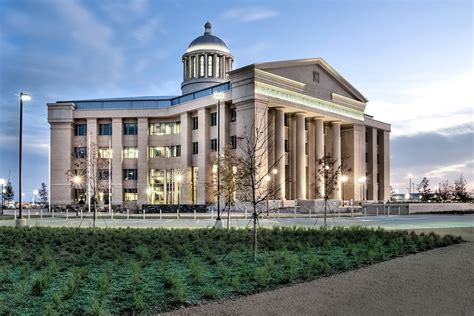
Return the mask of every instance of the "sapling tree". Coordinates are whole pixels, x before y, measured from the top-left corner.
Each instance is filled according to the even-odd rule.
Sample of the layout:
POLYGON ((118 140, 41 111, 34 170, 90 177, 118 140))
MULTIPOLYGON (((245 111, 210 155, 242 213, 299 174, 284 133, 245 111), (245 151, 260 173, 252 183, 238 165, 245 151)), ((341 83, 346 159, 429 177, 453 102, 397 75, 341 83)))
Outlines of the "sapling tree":
POLYGON ((421 194, 421 198, 424 202, 428 201, 431 190, 429 187, 429 180, 425 177, 423 177, 419 184, 417 186, 417 192, 421 194))
POLYGON ((453 197, 453 187, 450 185, 449 184, 448 180, 444 180, 446 181, 440 183, 439 186, 438 191, 439 197, 441 201, 448 201, 452 199, 453 197))
MULTIPOLYGON (((318 167, 316 171, 318 181, 323 182, 324 186, 324 193, 319 191, 315 193, 324 198, 324 226, 328 225, 327 224, 327 217, 328 203, 330 196, 332 196, 334 192, 336 192, 339 181, 339 177, 341 173, 341 164, 339 159, 335 159, 328 155, 324 156, 324 157, 317 159, 317 163, 318 167)), ((318 188, 322 186, 320 185, 318 188)))
POLYGON ((93 227, 95 227, 97 216, 97 201, 100 193, 108 192, 108 182, 110 175, 108 171, 110 160, 109 158, 101 158, 98 151, 97 144, 91 143, 87 154, 78 156, 73 154, 72 164, 73 168, 67 171, 66 174, 67 178, 75 189, 85 189, 86 194, 90 200, 91 205, 93 209, 93 227))
POLYGON ((3 195, 4 199, 6 202, 10 202, 14 200, 14 192, 12 184, 10 180, 8 180, 4 188, 4 192, 3 195))
POLYGON ((462 202, 468 202, 470 197, 469 193, 467 191, 467 182, 464 176, 462 174, 455 180, 454 185, 454 199, 459 201, 462 202))
POLYGON ((41 187, 39 191, 40 202, 46 204, 48 201, 48 190, 46 185, 43 181, 43 183, 41 183, 41 187))

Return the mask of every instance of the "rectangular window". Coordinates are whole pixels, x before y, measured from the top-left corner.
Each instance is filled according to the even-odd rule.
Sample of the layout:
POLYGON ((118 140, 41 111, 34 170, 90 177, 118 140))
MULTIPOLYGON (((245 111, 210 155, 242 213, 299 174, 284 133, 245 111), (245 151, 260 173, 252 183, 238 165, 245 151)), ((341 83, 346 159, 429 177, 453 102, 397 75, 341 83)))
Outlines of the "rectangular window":
POLYGON ((230 110, 230 122, 235 122, 236 120, 236 110, 237 109, 233 108, 231 109, 230 110))
POLYGON ((365 155, 365 161, 367 164, 368 160, 368 152, 366 152, 365 155))
POLYGON ((192 200, 193 204, 196 204, 197 200, 198 179, 198 167, 192 167, 192 200))
POLYGON ((109 180, 109 170, 107 169, 99 169, 99 180, 109 180))
POLYGON ((196 56, 192 56, 191 58, 192 68, 192 76, 193 78, 197 78, 197 61, 195 57, 196 56))
POLYGON ((216 56, 216 76, 214 77, 219 78, 220 78, 220 57, 218 56, 216 56))
POLYGON ((138 151, 137 147, 124 147, 123 150, 123 158, 138 158, 138 151))
POLYGON ((212 112, 214 113, 210 113, 210 126, 216 126, 217 124, 217 112, 212 112))
POLYGON ((231 147, 232 149, 236 149, 237 147, 237 137, 234 135, 232 135, 231 138, 231 147))
POLYGON ((199 75, 200 77, 204 77, 205 64, 205 60, 204 55, 200 55, 199 58, 199 75))
POLYGON ((193 130, 197 130, 199 125, 198 124, 198 117, 193 117, 192 120, 192 128, 193 130))
POLYGON ((308 145, 310 144, 306 143, 305 143, 305 154, 308 155, 309 149, 308 151, 309 147, 308 145))
POLYGON ((98 149, 99 158, 108 159, 112 158, 112 149, 110 149, 107 147, 102 147, 98 149))
POLYGON ((198 142, 193 142, 192 145, 192 154, 198 154, 198 142))
POLYGON ((285 152, 289 152, 289 146, 288 139, 285 139, 285 152))
POLYGON ((99 124, 99 135, 104 136, 108 136, 112 135, 112 124, 108 123, 109 124, 99 124))
POLYGON ((124 180, 137 180, 138 176, 138 170, 136 169, 124 169, 123 172, 124 176, 124 180))
POLYGON ((150 124, 149 129, 150 129, 149 134, 152 135, 158 136, 172 134, 176 134, 180 133, 180 122, 169 122, 165 123, 154 123, 150 124))
POLYGON ((137 201, 138 199, 137 189, 135 188, 127 188, 125 189, 124 190, 124 201, 137 201))
POLYGON ((208 72, 207 77, 212 77, 213 75, 213 57, 214 56, 210 55, 208 57, 208 72))
POLYGON ((211 139, 210 146, 211 151, 217 151, 217 139, 211 139))
POLYGON ((288 127, 289 125, 289 118, 288 114, 284 114, 284 126, 288 127))
POLYGON ((86 136, 87 132, 87 124, 75 124, 75 136, 86 136))
POLYGON ((138 131, 138 128, 137 123, 124 123, 124 135, 137 135, 138 131))
POLYGON ((314 82, 318 82, 319 84, 319 72, 315 71, 313 71, 313 80, 314 82))
POLYGON ((181 155, 181 145, 176 145, 176 150, 175 154, 176 152, 176 157, 180 157, 181 155))
POLYGON ((87 156, 87 148, 85 147, 75 147, 74 150, 74 157, 77 158, 86 158, 87 156))

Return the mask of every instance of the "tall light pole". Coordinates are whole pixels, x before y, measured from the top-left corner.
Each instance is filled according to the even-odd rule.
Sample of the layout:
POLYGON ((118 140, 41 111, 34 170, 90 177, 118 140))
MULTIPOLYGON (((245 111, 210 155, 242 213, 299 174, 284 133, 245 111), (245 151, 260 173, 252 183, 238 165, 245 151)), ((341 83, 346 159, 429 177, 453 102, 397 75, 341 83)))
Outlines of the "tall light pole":
POLYGON ((1 215, 3 215, 4 205, 4 185, 6 184, 6 180, 2 178, 0 179, 1 191, 2 196, 1 201, 1 215))
POLYGON ((408 199, 411 200, 412 186, 412 179, 413 175, 410 173, 408 174, 409 182, 408 195, 408 199))
POLYGON ((20 93, 19 97, 20 101, 20 114, 19 137, 19 215, 15 222, 15 226, 17 227, 21 227, 25 225, 26 221, 22 218, 22 140, 23 118, 23 101, 27 101, 31 100, 31 96, 28 94, 21 92, 20 93))
POLYGON ((348 180, 349 179, 347 175, 342 175, 340 181, 341 179, 342 187, 342 204, 344 208, 344 185, 348 180))
POLYGON ((221 222, 220 213, 220 158, 220 102, 224 97, 224 92, 215 92, 213 95, 216 100, 217 98, 217 215, 216 222, 217 220, 216 226, 221 227, 223 227, 221 222))

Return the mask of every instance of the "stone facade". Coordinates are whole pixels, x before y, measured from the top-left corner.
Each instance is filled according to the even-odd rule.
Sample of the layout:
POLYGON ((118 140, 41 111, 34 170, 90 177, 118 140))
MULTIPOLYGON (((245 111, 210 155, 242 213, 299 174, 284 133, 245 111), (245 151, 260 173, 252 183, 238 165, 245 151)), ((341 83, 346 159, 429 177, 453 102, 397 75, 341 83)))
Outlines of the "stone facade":
MULTIPOLYGON (((280 188, 275 198, 280 200, 315 199, 317 190, 324 193, 324 184, 316 178, 317 159, 330 154, 342 165, 342 174, 348 175, 348 181, 338 186, 331 198, 349 200, 388 200, 390 177, 390 125, 377 121, 365 114, 367 99, 321 58, 254 64, 231 71, 233 59, 225 63, 215 82, 190 78, 189 69, 193 68, 188 53, 183 56, 184 68, 183 96, 173 98, 133 98, 78 101, 61 101, 48 104, 48 118, 51 128, 51 201, 53 205, 68 204, 83 198, 80 191, 88 191, 84 186, 78 189, 65 175, 73 166, 75 148, 94 144, 99 148, 106 148, 111 144, 112 153, 111 200, 113 204, 135 207, 154 203, 177 204, 204 204, 215 203, 215 194, 209 185, 213 180, 213 163, 216 157, 217 128, 220 128, 220 149, 229 146, 258 122, 267 125, 270 139, 266 153, 269 167, 275 163, 274 183, 280 188), (216 91, 221 91, 220 113, 217 113, 217 102, 212 93, 216 91), (78 130, 80 124, 85 124, 86 132, 78 130), (111 136, 105 129, 111 123, 111 136), (177 184, 177 174, 183 179, 177 184)), ((215 62, 212 67, 206 64, 206 76, 218 72, 215 62)), ((227 51, 222 51, 222 56, 233 56, 227 51)), ((206 53, 206 48, 201 45, 199 52, 206 53)), ((219 55, 214 45, 210 52, 219 55)), ((200 60, 198 55, 192 61, 200 60)))

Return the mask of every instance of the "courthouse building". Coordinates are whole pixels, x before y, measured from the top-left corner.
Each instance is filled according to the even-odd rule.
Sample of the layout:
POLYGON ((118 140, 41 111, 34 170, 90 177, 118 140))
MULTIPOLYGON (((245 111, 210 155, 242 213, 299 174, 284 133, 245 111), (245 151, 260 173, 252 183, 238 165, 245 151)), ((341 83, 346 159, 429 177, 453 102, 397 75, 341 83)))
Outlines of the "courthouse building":
MULTIPOLYGON (((86 186, 65 175, 74 168, 76 159, 87 159, 92 145, 100 157, 110 161, 111 179, 110 183, 112 204, 138 208, 145 204, 177 204, 178 195, 182 204, 210 204, 215 202, 215 191, 209 185, 215 179, 213 164, 218 148, 236 148, 238 140, 255 121, 267 123, 271 135, 267 152, 269 165, 278 160, 272 175, 274 183, 280 188, 274 198, 278 200, 314 199, 320 185, 316 174, 318 158, 329 155, 342 162, 342 174, 347 177, 347 182, 341 184, 332 198, 358 201, 367 200, 389 200, 390 166, 390 125, 376 120, 365 112, 367 99, 322 58, 314 58, 257 63, 234 69, 234 57, 224 41, 212 34, 210 22, 205 24, 205 32, 190 43, 181 59, 183 67, 182 95, 173 97, 134 97, 86 100, 60 101, 48 104, 48 119, 51 131, 50 178, 51 205, 67 205, 85 199, 86 186), (218 114, 215 92, 221 92, 220 109, 218 114)), ((99 196, 105 203, 108 199, 108 186, 99 196)), ((108 170, 98 170, 107 177, 108 170)))

